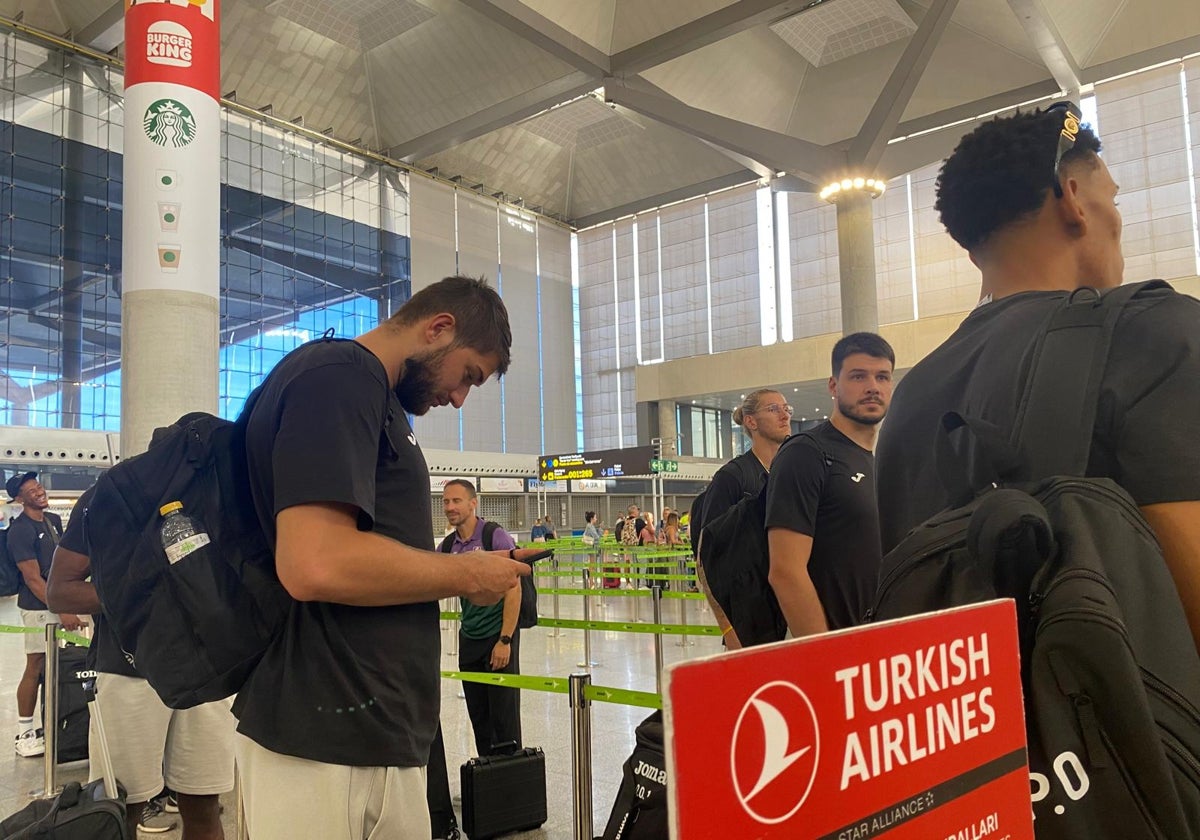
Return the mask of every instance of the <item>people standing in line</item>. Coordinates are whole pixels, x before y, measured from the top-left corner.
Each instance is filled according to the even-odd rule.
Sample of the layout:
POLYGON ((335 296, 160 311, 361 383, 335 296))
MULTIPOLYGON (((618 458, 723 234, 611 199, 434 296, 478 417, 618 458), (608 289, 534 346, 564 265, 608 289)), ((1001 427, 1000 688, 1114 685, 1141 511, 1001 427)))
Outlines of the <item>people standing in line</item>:
MULTIPOLYGON (((461 615, 459 635, 459 671, 519 674, 519 654, 520 636, 518 621, 521 604, 521 586, 518 582, 495 604, 479 607, 466 598, 461 599, 461 615)), ((509 752, 521 746, 520 695, 518 689, 468 682, 463 682, 462 687, 474 734, 477 755, 484 756, 509 752)), ((443 490, 443 507, 446 518, 455 530, 448 547, 451 554, 485 550, 485 522, 477 513, 478 496, 470 481, 455 479, 448 482, 443 490)), ((493 550, 515 549, 516 541, 502 528, 493 526, 490 544, 493 550)))
MULTIPOLYGON (((794 411, 780 392, 770 389, 759 389, 748 394, 733 412, 732 421, 741 427, 751 442, 750 448, 724 465, 715 473, 704 494, 698 527, 690 527, 689 536, 693 552, 700 546, 703 525, 717 519, 744 498, 756 496, 766 483, 769 470, 779 448, 791 433, 791 421, 794 411)), ((697 576, 700 588, 705 594, 718 625, 723 630, 725 647, 736 649, 740 644, 724 612, 708 590, 704 575, 702 562, 697 562, 697 576)))
POLYGON ((547 537, 547 532, 545 527, 541 518, 537 516, 531 529, 530 537, 532 542, 542 543, 546 541, 547 537))
POLYGON ((664 507, 661 515, 658 521, 656 532, 656 541, 661 544, 665 539, 665 530, 667 522, 672 514, 672 509, 669 507, 664 507))
POLYGON ((497 293, 482 280, 453 276, 418 291, 390 318, 353 341, 317 340, 290 353, 269 373, 246 424, 246 443, 251 489, 258 515, 274 549, 278 578, 295 600, 287 624, 239 691, 233 709, 239 721, 236 750, 250 836, 258 840, 295 838, 430 840, 425 768, 438 722, 441 686, 439 599, 461 596, 482 607, 499 602, 531 568, 518 559, 529 552, 469 552, 451 556, 423 549, 433 543, 428 467, 408 418, 448 404, 460 409, 473 387, 507 371, 512 341, 507 312, 497 293))
MULTIPOLYGON (((7 532, 7 550, 19 573, 17 603, 23 627, 42 629, 48 624, 58 622, 67 630, 80 629, 80 617, 69 612, 54 616, 46 605, 46 582, 49 576, 54 552, 63 532, 61 518, 48 510, 50 501, 44 487, 37 479, 37 472, 30 471, 9 477, 6 487, 10 502, 20 502, 23 511, 10 522, 7 532)), ((45 633, 24 634, 25 667, 16 689, 18 720, 14 744, 17 756, 36 757, 44 754, 44 735, 34 721, 39 683, 45 660, 45 633)))
POLYGON ((647 511, 644 515, 644 525, 639 534, 639 546, 649 546, 657 545, 657 534, 653 512, 647 511))
POLYGON ((601 545, 602 533, 597 523, 598 517, 595 511, 585 511, 585 525, 582 540, 589 570, 590 581, 595 581, 597 576, 600 572, 599 561, 602 550, 601 545))
POLYGON ((678 547, 685 544, 680 532, 680 518, 677 513, 669 512, 667 522, 663 530, 663 538, 662 543, 668 547, 678 547))
POLYGON ((636 557, 632 552, 632 548, 641 545, 641 534, 645 527, 645 520, 641 517, 639 506, 635 504, 629 504, 625 516, 618 523, 616 533, 618 543, 626 549, 623 559, 626 575, 626 589, 632 589, 636 586, 635 571, 633 567, 636 557))
MULTIPOLYGON (((949 410, 969 414, 1010 433, 1030 368, 1029 355, 1048 318, 1070 292, 1085 285, 1101 290, 1121 285, 1124 271, 1117 183, 1100 155, 1099 139, 1063 105, 991 120, 964 137, 938 174, 936 208, 947 231, 966 250, 981 273, 980 303, 953 335, 905 375, 879 442, 879 502, 884 550, 894 548, 909 530, 951 504, 932 459, 940 418, 949 410)), ((1157 536, 1181 597, 1193 634, 1200 648, 1200 450, 1194 438, 1200 415, 1200 302, 1165 287, 1141 291, 1120 312, 1113 329, 1110 354, 1099 387, 1099 409, 1091 443, 1087 476, 1113 478, 1131 495, 1157 536)))
POLYGON ((887 414, 891 398, 895 355, 887 341, 873 333, 859 332, 843 337, 833 347, 828 387, 835 405, 830 419, 784 446, 772 465, 768 482, 766 513, 770 559, 769 579, 792 635, 798 637, 859 624, 872 604, 882 559, 875 492, 873 451, 879 424, 887 414))
MULTIPOLYGON (((116 775, 126 792, 126 821, 132 838, 138 831, 161 832, 174 827, 173 823, 159 822, 161 803, 156 797, 165 785, 174 791, 187 840, 224 840, 219 796, 234 788, 234 732, 236 723, 230 711, 230 701, 217 701, 182 710, 169 709, 128 660, 103 615, 91 574, 86 514, 95 491, 92 487, 77 500, 65 532, 55 554, 46 600, 55 609, 93 615, 94 633, 86 661, 88 668, 96 672, 96 700, 104 721, 106 749, 116 775)), ((92 777, 98 778, 101 766, 99 737, 94 721, 89 733, 89 758, 92 777)))
POLYGON ((585 514, 585 526, 583 536, 591 540, 590 546, 598 546, 602 537, 600 530, 597 524, 598 518, 595 511, 587 511, 585 514))

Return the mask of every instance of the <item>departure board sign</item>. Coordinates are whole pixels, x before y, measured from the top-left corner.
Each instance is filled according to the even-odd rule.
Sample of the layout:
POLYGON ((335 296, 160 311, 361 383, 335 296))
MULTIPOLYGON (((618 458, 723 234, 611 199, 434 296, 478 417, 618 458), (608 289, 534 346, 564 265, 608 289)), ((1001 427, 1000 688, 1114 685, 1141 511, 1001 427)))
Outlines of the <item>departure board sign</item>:
POLYGON ((651 471, 650 462, 655 457, 654 446, 639 447, 557 455, 542 455, 538 461, 539 477, 542 481, 569 479, 599 479, 649 475, 651 471))

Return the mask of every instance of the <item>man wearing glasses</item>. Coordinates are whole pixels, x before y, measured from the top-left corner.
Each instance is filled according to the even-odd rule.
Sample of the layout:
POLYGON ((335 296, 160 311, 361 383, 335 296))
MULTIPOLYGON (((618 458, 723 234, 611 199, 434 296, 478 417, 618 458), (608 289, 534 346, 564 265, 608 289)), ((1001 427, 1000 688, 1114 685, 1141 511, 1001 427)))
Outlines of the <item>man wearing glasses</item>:
MULTIPOLYGON (((936 207, 949 234, 966 249, 982 275, 981 302, 950 338, 906 374, 879 445, 879 504, 884 551, 892 549, 911 528, 948 506, 950 500, 932 459, 940 417, 949 410, 972 414, 1004 430, 1011 429, 1029 368, 1028 354, 1048 318, 1069 291, 1086 286, 1107 290, 1123 282, 1122 219, 1116 205, 1118 187, 1099 154, 1101 144, 1070 103, 991 121, 966 136, 945 163, 938 178, 936 207)), ((1194 433, 1200 422, 1200 302, 1164 287, 1141 291, 1119 313, 1102 382, 1087 475, 1113 478, 1132 495, 1156 533, 1183 600, 1194 637, 1200 641, 1200 452, 1194 433)))
POLYGON ((766 520, 770 558, 769 580, 793 637, 802 636, 858 625, 872 604, 882 557, 875 494, 873 451, 879 424, 887 413, 891 397, 895 355, 889 343, 874 333, 855 333, 838 340, 833 349, 828 387, 834 403, 831 419, 780 448, 770 468, 767 486, 766 520))

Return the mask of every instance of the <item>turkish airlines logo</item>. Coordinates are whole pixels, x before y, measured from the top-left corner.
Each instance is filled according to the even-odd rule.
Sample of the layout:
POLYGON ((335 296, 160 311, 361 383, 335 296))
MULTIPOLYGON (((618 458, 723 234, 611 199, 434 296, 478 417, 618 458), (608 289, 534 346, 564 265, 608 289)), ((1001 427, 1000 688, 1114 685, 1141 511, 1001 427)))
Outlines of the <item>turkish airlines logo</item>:
POLYGON ((778 824, 790 818, 803 806, 813 787, 819 761, 819 728, 812 704, 801 689, 789 682, 773 681, 762 686, 746 701, 735 725, 730 753, 731 769, 735 792, 742 807, 756 821, 766 824, 778 824))

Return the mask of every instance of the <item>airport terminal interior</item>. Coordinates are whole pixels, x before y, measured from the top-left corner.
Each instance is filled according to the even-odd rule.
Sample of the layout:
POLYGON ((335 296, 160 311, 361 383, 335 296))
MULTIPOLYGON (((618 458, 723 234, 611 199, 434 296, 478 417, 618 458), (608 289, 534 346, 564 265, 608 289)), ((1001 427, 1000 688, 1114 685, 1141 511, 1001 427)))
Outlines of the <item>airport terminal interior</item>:
MULTIPOLYGON (((34 470, 61 514, 108 467, 144 449, 151 429, 193 409, 235 419, 252 391, 287 352, 326 333, 352 338, 377 326, 415 293, 449 274, 483 276, 501 292, 513 327, 512 368, 472 392, 463 409, 436 407, 412 423, 430 469, 431 545, 449 530, 440 501, 446 480, 465 477, 479 490, 479 513, 527 543, 537 518, 551 516, 560 537, 578 537, 588 510, 609 530, 629 505, 684 513, 718 468, 750 445, 731 416, 749 391, 771 387, 794 407, 793 431, 811 428, 830 416, 829 349, 844 332, 876 330, 895 347, 898 378, 949 336, 979 301, 979 271, 943 229, 934 207, 937 170, 962 136, 989 118, 1070 98, 1103 142, 1103 157, 1119 186, 1126 282, 1163 278, 1184 293, 1200 294, 1200 3, 1178 0, 220 0, 220 127, 210 135, 221 182, 209 278, 188 275, 189 247, 160 246, 157 266, 181 260, 157 306, 172 307, 171 294, 205 297, 214 353, 190 353, 170 332, 145 325, 140 342, 124 332, 149 311, 122 298, 155 290, 122 272, 137 228, 126 217, 127 152, 143 141, 142 114, 125 114, 125 0, 0 0, 0 468, 7 477, 34 470), (543 475, 544 456, 651 447, 657 468, 561 479, 543 475)), ((595 835, 603 832, 638 725, 660 692, 660 666, 722 652, 719 632, 703 596, 692 597, 685 550, 664 559, 666 595, 656 609, 650 589, 589 590, 577 544, 560 550, 561 577, 538 578, 540 616, 633 625, 588 631, 545 624, 521 631, 521 674, 560 679, 586 671, 595 685, 634 692, 592 707, 590 804, 595 835)), ((523 742, 546 752, 548 820, 527 838, 575 839, 569 698, 558 690, 521 689, 523 742)), ((475 751, 460 681, 443 678, 441 699, 451 790, 459 806, 459 768, 475 751)), ((0 751, 0 816, 16 811, 45 788, 43 760, 0 751)), ((20 634, 0 631, 0 734, 16 730, 15 689, 24 665, 20 634)), ((457 619, 442 617, 443 669, 457 668, 457 619)), ((21 624, 14 598, 0 598, 0 630, 21 624)), ((86 761, 59 766, 55 783, 87 776, 86 761)), ((236 837, 236 802, 224 797, 226 837, 236 837)), ((189 9, 217 8, 217 0, 162 0, 189 9)), ((159 214, 179 215, 174 192, 159 202, 159 214)), ((7 504, 3 525, 21 509, 7 504)))

